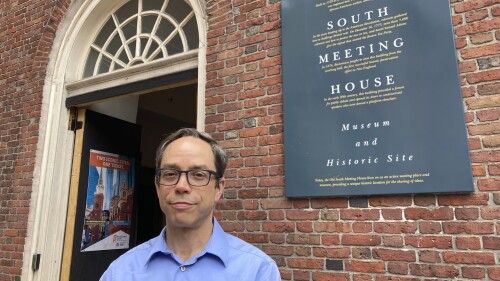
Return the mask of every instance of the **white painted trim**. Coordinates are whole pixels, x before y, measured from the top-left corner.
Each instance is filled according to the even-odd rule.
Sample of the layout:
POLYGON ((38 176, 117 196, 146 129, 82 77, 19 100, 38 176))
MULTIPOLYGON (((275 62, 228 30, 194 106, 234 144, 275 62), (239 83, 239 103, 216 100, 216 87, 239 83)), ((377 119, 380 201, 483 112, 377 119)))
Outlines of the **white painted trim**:
MULTIPOLYGON (((76 81, 82 76, 84 59, 83 47, 93 39, 91 32, 97 32, 106 15, 126 0, 111 1, 107 0, 73 0, 70 5, 57 31, 50 55, 43 93, 42 109, 34 172, 30 210, 28 221, 28 227, 23 259, 22 280, 31 281, 59 280, 61 268, 71 171, 74 136, 73 132, 67 129, 69 113, 64 103, 68 95, 65 85, 76 81), (40 267, 36 272, 31 269, 31 262, 33 254, 41 254, 40 267)), ((204 130, 205 120, 206 46, 207 23, 204 2, 200 0, 189 0, 196 14, 200 41, 197 66, 199 75, 198 90, 198 107, 197 128, 204 130)), ((154 75, 159 76, 171 73, 168 66, 154 71, 154 75)), ((111 82, 100 83, 100 87, 109 87, 111 82)), ((91 86, 87 85, 78 89, 82 91, 89 90, 91 86)), ((188 63, 179 68, 195 67, 188 63)), ((75 83, 70 86, 77 87, 75 83)))
POLYGON ((66 89, 68 92, 68 97, 72 97, 125 84, 146 80, 151 78, 158 77, 191 69, 198 67, 198 50, 193 50, 181 54, 172 56, 165 59, 152 62, 151 63, 138 65, 131 68, 123 69, 97 76, 91 77, 71 83, 66 83, 66 89))
POLYGON ((197 129, 201 131, 205 131, 205 100, 206 78, 206 62, 207 40, 208 20, 206 14, 206 2, 203 0, 190 0, 191 4, 196 15, 199 35, 198 63, 198 88, 197 95, 198 93, 197 116, 197 129))

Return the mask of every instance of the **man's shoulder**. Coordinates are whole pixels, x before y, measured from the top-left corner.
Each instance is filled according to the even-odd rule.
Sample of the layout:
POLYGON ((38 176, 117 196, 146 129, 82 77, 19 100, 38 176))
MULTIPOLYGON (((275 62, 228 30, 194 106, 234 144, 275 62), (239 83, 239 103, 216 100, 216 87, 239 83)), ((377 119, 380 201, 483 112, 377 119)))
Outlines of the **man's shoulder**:
POLYGON ((273 262, 275 261, 260 249, 253 245, 233 235, 228 233, 224 233, 229 249, 232 253, 229 254, 232 256, 239 256, 243 255, 261 262, 273 262))
POLYGON ((111 265, 121 265, 121 266, 132 263, 132 264, 145 263, 150 256, 158 237, 156 237, 147 241, 132 248, 123 254, 114 261, 111 265))

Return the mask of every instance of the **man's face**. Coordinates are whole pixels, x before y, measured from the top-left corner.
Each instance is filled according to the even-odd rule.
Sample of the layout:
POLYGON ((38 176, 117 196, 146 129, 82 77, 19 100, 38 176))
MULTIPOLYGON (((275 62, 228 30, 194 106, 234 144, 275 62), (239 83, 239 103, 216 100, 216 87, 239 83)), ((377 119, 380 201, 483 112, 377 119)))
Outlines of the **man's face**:
MULTIPOLYGON (((220 178, 218 186, 216 186, 216 178, 212 176, 208 185, 193 187, 189 185, 185 173, 183 173, 180 178, 177 184, 173 186, 166 186, 160 185, 155 181, 160 206, 166 217, 166 222, 168 227, 177 228, 197 228, 212 223, 213 208, 221 197, 224 187, 224 178, 220 178)), ((192 137, 184 137, 174 141, 168 145, 162 156, 160 168, 172 168, 181 170, 202 169, 216 170, 213 153, 209 144, 200 139, 192 137)))

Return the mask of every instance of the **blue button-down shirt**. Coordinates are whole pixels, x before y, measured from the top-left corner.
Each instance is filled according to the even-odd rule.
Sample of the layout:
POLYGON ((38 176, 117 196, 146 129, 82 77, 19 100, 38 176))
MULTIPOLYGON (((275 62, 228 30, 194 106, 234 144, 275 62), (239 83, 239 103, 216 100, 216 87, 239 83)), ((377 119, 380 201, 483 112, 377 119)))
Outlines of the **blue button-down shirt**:
POLYGON ((160 235, 128 251, 113 262, 102 276, 100 281, 154 281, 158 280, 167 281, 196 281, 200 280, 205 281, 215 280, 220 281, 258 281, 281 281, 280 275, 276 263, 272 259, 259 249, 240 239, 224 232, 214 217, 213 232, 204 250, 184 262, 169 249, 165 241, 165 228, 160 235))

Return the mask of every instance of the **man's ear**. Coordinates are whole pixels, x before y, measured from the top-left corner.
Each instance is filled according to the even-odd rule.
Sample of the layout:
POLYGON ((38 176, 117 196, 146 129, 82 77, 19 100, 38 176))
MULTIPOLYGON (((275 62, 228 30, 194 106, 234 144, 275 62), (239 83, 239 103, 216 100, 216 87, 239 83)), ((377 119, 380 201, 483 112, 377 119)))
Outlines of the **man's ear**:
POLYGON ((215 187, 216 188, 215 201, 216 202, 218 202, 222 197, 224 191, 225 185, 225 179, 224 177, 220 177, 222 178, 218 179, 217 184, 215 187))

